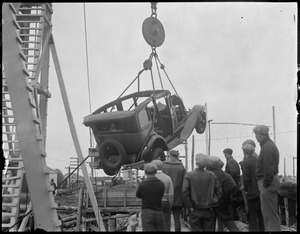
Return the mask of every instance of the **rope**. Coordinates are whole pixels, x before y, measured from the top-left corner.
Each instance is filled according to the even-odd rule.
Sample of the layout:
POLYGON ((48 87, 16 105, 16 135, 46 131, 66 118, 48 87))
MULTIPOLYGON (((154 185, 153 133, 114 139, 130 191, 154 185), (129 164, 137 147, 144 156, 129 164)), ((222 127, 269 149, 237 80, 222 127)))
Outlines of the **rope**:
POLYGON ((156 57, 161 67, 161 70, 162 68, 164 72, 169 81, 175 92, 177 96, 179 96, 173 84, 170 79, 165 70, 165 66, 162 64, 161 63, 157 55, 156 57))
MULTIPOLYGON (((89 107, 90 113, 92 113, 91 108, 91 101, 90 86, 89 69, 88 51, 88 49, 87 35, 86 18, 86 14, 85 7, 85 3, 83 3, 84 19, 85 36, 85 41, 86 55, 86 59, 87 75, 88 87, 89 103, 89 107)), ((89 128, 90 138, 90 147, 93 148, 93 137, 91 128, 89 128)))

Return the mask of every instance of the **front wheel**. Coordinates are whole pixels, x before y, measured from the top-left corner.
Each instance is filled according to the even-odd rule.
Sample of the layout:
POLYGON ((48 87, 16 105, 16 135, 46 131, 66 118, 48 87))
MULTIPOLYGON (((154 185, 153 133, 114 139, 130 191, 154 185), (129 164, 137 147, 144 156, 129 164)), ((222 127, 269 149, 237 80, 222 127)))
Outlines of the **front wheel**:
POLYGON ((206 128, 206 113, 204 112, 200 112, 198 118, 195 128, 197 133, 200 134, 204 133, 204 132, 206 128))

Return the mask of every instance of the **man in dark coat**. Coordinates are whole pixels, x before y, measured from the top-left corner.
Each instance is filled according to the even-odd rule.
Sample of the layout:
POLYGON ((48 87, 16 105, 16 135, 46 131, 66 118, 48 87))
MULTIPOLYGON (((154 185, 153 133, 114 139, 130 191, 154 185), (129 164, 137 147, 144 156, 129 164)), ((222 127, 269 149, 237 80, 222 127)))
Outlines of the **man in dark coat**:
POLYGON ((180 216, 181 218, 183 204, 181 190, 182 192, 182 186, 184 177, 186 173, 186 171, 182 163, 179 159, 179 152, 175 150, 170 150, 170 158, 166 161, 163 162, 162 172, 170 176, 173 183, 174 192, 174 196, 172 210, 174 220, 175 228, 175 232, 180 232, 181 230, 181 223, 180 216))
POLYGON ((257 158, 253 155, 255 148, 253 145, 245 143, 242 147, 244 155, 244 160, 242 169, 244 190, 245 192, 248 204, 248 214, 249 232, 264 232, 264 226, 262 214, 260 205, 260 201, 259 190, 257 185, 256 170, 257 158))
POLYGON ((164 187, 164 183, 155 176, 157 171, 157 167, 153 164, 147 163, 144 167, 146 177, 143 181, 139 186, 136 192, 136 197, 141 198, 142 200, 142 211, 141 215, 142 227, 143 231, 155 231, 160 232, 164 231, 164 222, 162 204, 162 198, 164 194, 165 189, 164 187))
POLYGON ((223 150, 224 155, 227 161, 225 168, 225 172, 226 172, 231 175, 234 180, 239 188, 240 184, 240 168, 238 162, 233 158, 232 153, 233 153, 232 149, 228 148, 227 148, 223 150))
POLYGON ((257 141, 260 143, 261 149, 258 159, 256 169, 256 174, 258 181, 258 186, 260 193, 261 209, 263 216, 264 221, 265 231, 269 232, 274 231, 281 231, 281 219, 278 213, 277 206, 278 208, 278 195, 280 191, 280 181, 278 175, 279 156, 279 152, 276 146, 269 136, 269 128, 264 125, 260 125, 253 128, 257 141))
POLYGON ((207 163, 206 170, 213 172, 216 175, 220 182, 223 193, 223 195, 219 201, 219 206, 215 208, 216 215, 218 219, 218 232, 223 232, 224 230, 224 223, 230 232, 239 232, 239 230, 234 221, 232 213, 230 211, 231 196, 237 188, 236 184, 230 175, 223 171, 222 168, 224 164, 219 157, 214 156, 210 156, 207 163))
POLYGON ((207 164, 208 156, 201 154, 197 154, 195 158, 196 160, 196 164, 198 168, 192 171, 187 173, 184 178, 182 190, 182 195, 185 205, 189 210, 189 222, 191 226, 191 231, 197 231, 210 232, 214 231, 215 215, 214 209, 219 205, 219 200, 222 196, 222 189, 219 181, 215 174, 211 172, 204 169, 207 164))

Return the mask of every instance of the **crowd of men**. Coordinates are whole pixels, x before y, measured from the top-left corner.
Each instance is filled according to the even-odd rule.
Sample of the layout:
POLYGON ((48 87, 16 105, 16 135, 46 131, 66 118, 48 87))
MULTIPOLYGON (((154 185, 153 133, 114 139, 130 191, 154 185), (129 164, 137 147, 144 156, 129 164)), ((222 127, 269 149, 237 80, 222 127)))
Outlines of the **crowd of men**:
POLYGON ((255 231, 264 232, 281 231, 281 219, 277 211, 278 195, 280 187, 280 182, 278 176, 279 153, 276 146, 269 136, 269 128, 263 124, 254 128, 255 137, 261 148, 259 155, 255 153, 256 144, 253 139, 246 140, 241 146, 244 156, 243 160, 239 163, 233 158, 233 151, 229 148, 222 150, 226 160, 225 170, 223 170, 224 163, 219 157, 206 155, 201 153, 196 154, 195 159, 197 168, 187 173, 179 158, 179 152, 174 150, 169 151, 170 156, 167 161, 154 160, 144 165, 145 178, 136 191, 136 196, 142 199, 142 207, 141 218, 143 231, 171 231, 171 214, 173 214, 176 233, 181 231, 181 220, 184 208, 187 212, 188 220, 192 231, 201 231, 205 232, 216 231, 224 231, 224 225, 229 231, 236 232, 240 231, 235 222, 240 218, 237 212, 240 207, 244 207, 250 232, 255 231))

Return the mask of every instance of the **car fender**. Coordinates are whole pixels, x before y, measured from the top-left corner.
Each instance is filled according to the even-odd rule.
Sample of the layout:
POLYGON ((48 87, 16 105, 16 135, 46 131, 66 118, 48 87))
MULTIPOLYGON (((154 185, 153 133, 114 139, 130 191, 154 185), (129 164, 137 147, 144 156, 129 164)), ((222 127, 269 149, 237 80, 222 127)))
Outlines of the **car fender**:
POLYGON ((188 115, 187 118, 186 122, 183 128, 183 129, 180 134, 180 138, 185 141, 186 140, 187 140, 193 131, 197 124, 199 117, 201 114, 205 109, 206 108, 202 105, 195 105, 191 110, 188 115))
POLYGON ((141 155, 141 159, 146 159, 149 154, 150 150, 154 148, 155 147, 159 147, 166 151, 168 150, 168 147, 166 142, 164 138, 159 135, 155 135, 151 136, 146 145, 143 149, 141 155))

